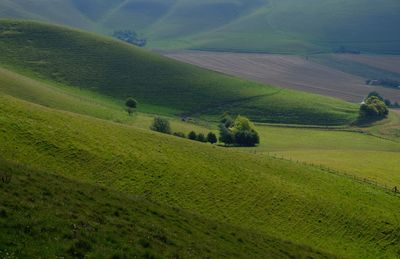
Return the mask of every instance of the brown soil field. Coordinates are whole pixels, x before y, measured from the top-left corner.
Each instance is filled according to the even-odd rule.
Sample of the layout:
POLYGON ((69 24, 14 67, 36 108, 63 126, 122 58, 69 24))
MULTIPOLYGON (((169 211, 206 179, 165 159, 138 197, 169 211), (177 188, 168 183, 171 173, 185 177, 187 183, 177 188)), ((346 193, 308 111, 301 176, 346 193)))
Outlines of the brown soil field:
POLYGON ((342 59, 358 62, 366 65, 370 66, 400 74, 400 56, 396 55, 358 55, 342 54, 340 55, 336 55, 337 58, 342 59))
MULTIPOLYGON (((256 54, 238 53, 226 53, 195 51, 181 51, 175 52, 163 53, 164 55, 178 60, 223 73, 277 86, 335 97, 354 102, 361 102, 363 98, 371 91, 377 91, 386 98, 395 101, 400 101, 400 90, 388 88, 368 86, 365 83, 366 78, 364 78, 340 71, 311 61, 304 57, 291 55, 256 54)), ((393 58, 391 65, 385 64, 384 58, 380 56, 366 56, 358 55, 357 58, 364 58, 368 64, 374 64, 374 58, 376 57, 376 66, 388 66, 395 69, 397 58, 393 58)), ((354 58, 350 56, 345 58, 354 58)))

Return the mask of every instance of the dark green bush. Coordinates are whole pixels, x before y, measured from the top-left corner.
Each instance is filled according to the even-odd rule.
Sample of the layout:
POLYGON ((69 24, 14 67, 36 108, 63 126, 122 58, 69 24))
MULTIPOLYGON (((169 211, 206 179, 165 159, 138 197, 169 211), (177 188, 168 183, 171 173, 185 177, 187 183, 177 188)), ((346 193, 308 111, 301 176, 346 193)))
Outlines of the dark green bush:
POLYGON ((360 109, 360 118, 363 119, 379 119, 384 118, 389 114, 389 110, 385 104, 382 100, 375 96, 372 96, 368 98, 361 104, 360 109))
POLYGON ((219 140, 226 145, 233 145, 235 143, 235 139, 234 135, 229 128, 226 127, 225 124, 221 123, 219 127, 220 131, 220 135, 219 140))
POLYGON ((207 136, 207 142, 212 143, 210 144, 214 144, 217 143, 218 139, 217 141, 217 137, 213 132, 209 132, 207 136))
POLYGON ((167 119, 159 117, 155 117, 153 123, 150 128, 151 130, 167 134, 171 134, 171 129, 169 121, 167 119))
POLYGON ((188 136, 189 139, 192 140, 197 140, 197 134, 193 131, 191 131, 188 136))
POLYGON ((206 136, 202 133, 199 133, 197 137, 197 141, 202 142, 207 142, 206 136))

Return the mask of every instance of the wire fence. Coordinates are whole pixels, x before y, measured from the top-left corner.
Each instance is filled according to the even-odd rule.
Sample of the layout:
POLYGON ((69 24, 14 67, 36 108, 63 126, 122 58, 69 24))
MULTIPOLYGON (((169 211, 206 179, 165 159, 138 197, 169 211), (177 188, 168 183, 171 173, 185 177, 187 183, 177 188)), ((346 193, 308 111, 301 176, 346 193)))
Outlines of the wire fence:
POLYGON ((390 186, 386 184, 381 183, 376 180, 358 176, 352 173, 346 172, 344 171, 331 168, 325 165, 320 164, 316 164, 309 162, 304 161, 296 160, 282 156, 278 156, 277 154, 267 154, 271 157, 275 159, 293 162, 315 168, 327 173, 333 174, 339 176, 345 177, 357 182, 370 185, 383 190, 388 193, 389 193, 398 197, 400 197, 400 191, 397 186, 393 185, 394 186, 390 186))

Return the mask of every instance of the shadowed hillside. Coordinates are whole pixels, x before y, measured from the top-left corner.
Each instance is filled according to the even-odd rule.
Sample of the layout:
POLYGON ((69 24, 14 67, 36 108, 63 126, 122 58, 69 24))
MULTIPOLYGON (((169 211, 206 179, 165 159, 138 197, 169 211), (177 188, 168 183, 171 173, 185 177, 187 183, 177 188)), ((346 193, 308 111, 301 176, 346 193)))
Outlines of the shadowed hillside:
POLYGON ((215 119, 226 111, 246 115, 257 121, 268 122, 333 125, 350 123, 357 115, 357 106, 332 98, 315 95, 278 88, 238 79, 202 69, 163 57, 120 42, 86 33, 65 28, 36 23, 4 21, 0 23, 0 65, 19 71, 24 74, 47 81, 54 81, 62 84, 92 91, 124 100, 131 95, 138 99, 144 111, 155 111, 166 114, 183 114, 193 116, 204 116, 215 119))
POLYGON ((4 0, 0 2, 0 18, 22 18, 53 22, 91 30, 110 35, 113 30, 130 29, 141 33, 149 39, 149 46, 157 48, 193 48, 197 49, 285 53, 334 52, 338 51, 351 52, 391 53, 400 53, 400 39, 398 25, 400 21, 400 3, 395 0, 354 0, 350 1, 330 0, 317 1, 313 0, 209 0, 205 1, 187 0, 119 0, 115 1, 95 0, 84 1, 76 0, 44 0, 40 1, 4 0))

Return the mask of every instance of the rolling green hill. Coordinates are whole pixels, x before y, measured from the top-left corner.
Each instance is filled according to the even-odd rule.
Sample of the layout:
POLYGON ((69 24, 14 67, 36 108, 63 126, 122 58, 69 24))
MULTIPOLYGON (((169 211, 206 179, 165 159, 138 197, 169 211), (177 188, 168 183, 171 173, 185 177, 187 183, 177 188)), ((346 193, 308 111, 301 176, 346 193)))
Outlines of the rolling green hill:
MULTIPOLYGON (((321 161, 341 171, 354 166, 353 175, 378 178, 380 184, 398 184, 397 170, 386 174, 384 170, 397 167, 396 159, 400 147, 395 135, 398 130, 398 117, 394 116, 369 128, 364 132, 392 134, 390 140, 359 133, 330 130, 259 126, 261 145, 256 148, 243 149, 214 146, 153 132, 148 129, 152 116, 143 112, 167 115, 182 114, 214 119, 225 111, 246 114, 259 121, 320 124, 334 124, 349 123, 356 116, 357 106, 334 99, 257 84, 179 63, 110 39, 67 28, 28 22, 2 21, 0 27, 0 143, 0 258, 35 257, 186 258, 212 257, 249 258, 271 257, 276 258, 400 258, 399 213, 400 197, 386 189, 316 166, 274 158, 270 153, 304 161, 321 161), (123 109, 123 102, 130 94, 140 101, 140 112, 130 118, 123 109), (5 175, 11 176, 9 184, 3 180, 5 175)), ((209 127, 180 121, 179 117, 170 118, 174 130, 187 132, 193 130, 206 133, 217 125, 209 120, 209 127)), ((110 3, 104 1, 100 9, 91 14, 92 19, 100 19, 95 15, 105 11, 110 3)), ((76 1, 82 11, 90 8, 90 0, 86 5, 76 1)), ((113 8, 127 3, 115 1, 113 8)))
POLYGON ((198 1, 192 0, 119 0, 115 1, 95 0, 86 1, 74 0, 41 1, 3 0, 0 4, 0 18, 25 18, 64 24, 107 34, 119 29, 134 29, 149 38, 150 47, 161 48, 189 48, 230 51, 255 51, 281 53, 331 52, 342 47, 348 50, 375 53, 400 53, 400 34, 397 26, 400 22, 400 3, 395 0, 383 0, 378 2, 371 0, 354 0, 345 2, 338 0, 217 0, 198 1))
POLYGON ((2 21, 0 25, 0 66, 13 70, 46 83, 55 82, 60 85, 78 88, 117 98, 122 106, 122 101, 130 95, 138 99, 142 111, 169 114, 180 114, 210 118, 215 118, 227 111, 233 113, 246 115, 257 121, 266 122, 331 125, 348 124, 357 117, 357 106, 337 99, 283 89, 251 82, 227 76, 171 60, 118 41, 62 27, 30 22, 2 21))
POLYGON ((134 257, 149 258, 161 256, 166 257, 184 257, 227 256, 231 257, 268 256, 284 258, 291 256, 321 258, 329 255, 311 249, 265 235, 200 217, 181 209, 167 206, 149 201, 145 197, 135 196, 81 182, 52 174, 31 169, 20 164, 13 164, 0 159, 0 171, 12 174, 11 184, 0 184, 0 192, 2 199, 0 205, 0 257, 5 258, 16 258, 65 256, 79 258, 86 256, 98 258, 115 258, 134 257))
POLYGON ((2 94, 0 98, 0 151, 2 158, 2 172, 13 173, 11 184, 1 184, 2 197, 8 197, 1 204, 1 217, 2 238, 9 240, 6 247, 11 252, 32 256, 38 255, 41 247, 48 247, 48 254, 64 255, 71 247, 88 254, 102 253, 102 246, 111 243, 110 250, 129 238, 130 229, 141 229, 130 239, 135 245, 120 254, 149 253, 155 255, 170 254, 193 243, 193 254, 205 252, 217 256, 215 248, 225 256, 230 253, 234 256, 242 256, 246 247, 236 242, 242 242, 253 251, 243 256, 272 254, 279 256, 287 252, 296 257, 309 254, 324 256, 331 254, 341 257, 399 257, 397 222, 400 216, 393 212, 400 206, 400 198, 371 185, 356 182, 352 179, 327 173, 316 168, 259 155, 197 143, 128 126, 43 107, 2 94), (48 246, 46 239, 67 240, 59 245, 48 246), (56 216, 66 210, 61 204, 66 204, 72 213, 60 218, 56 216), (127 230, 126 235, 118 236, 113 234, 116 228, 127 230), (21 242, 36 240, 33 244, 20 250, 21 242), (188 231, 188 236, 171 236, 171 232, 180 235, 181 231, 188 231), (159 230, 163 214, 168 224, 159 230), (22 211, 38 217, 23 217, 22 211), (141 246, 146 235, 149 245, 141 246), (212 231, 208 231, 221 223, 225 224, 212 231), (114 213, 119 207, 123 209, 118 215, 114 213), (181 208, 176 212, 168 207, 181 208), (143 196, 145 201, 134 201, 143 196), (55 184, 43 184, 48 181, 55 184), (72 221, 72 225, 65 224, 72 221))

